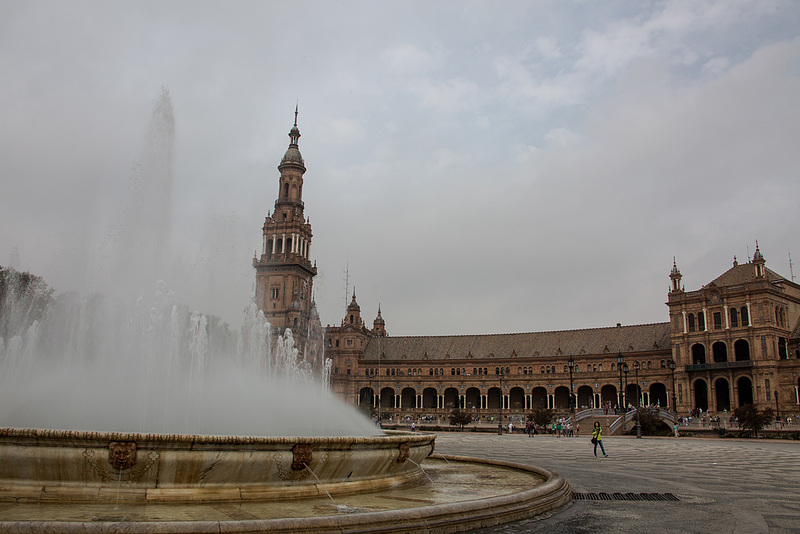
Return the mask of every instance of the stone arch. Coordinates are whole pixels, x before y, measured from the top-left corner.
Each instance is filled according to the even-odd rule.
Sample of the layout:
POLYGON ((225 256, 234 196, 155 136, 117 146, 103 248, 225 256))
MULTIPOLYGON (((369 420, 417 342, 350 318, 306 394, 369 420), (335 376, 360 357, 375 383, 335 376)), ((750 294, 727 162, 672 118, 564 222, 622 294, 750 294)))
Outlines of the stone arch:
POLYGON ((730 411, 731 407, 730 396, 730 388, 728 380, 724 378, 717 378, 714 383, 715 391, 716 411, 730 411))
POLYGON ((466 404, 464 408, 471 409, 481 409, 481 399, 480 390, 475 387, 471 387, 466 390, 465 399, 466 404))
POLYGON ((362 387, 359 393, 359 406, 367 406, 367 405, 371 406, 373 402, 374 394, 374 390, 370 387, 362 387))
POLYGON ((516 411, 522 411, 526 409, 525 400, 525 396, 524 389, 520 387, 512 387, 509 392, 509 409, 516 411))
POLYGON ((601 387, 601 404, 605 406, 610 403, 613 406, 619 404, 618 391, 616 386, 608 384, 601 387))
POLYGON ((740 407, 746 404, 754 404, 754 399, 752 383, 751 379, 747 376, 742 376, 737 380, 738 404, 740 407))
POLYGON ((591 386, 584 385, 578 387, 577 394, 577 409, 581 410, 583 409, 594 408, 594 392, 591 386))
POLYGON ((447 387, 444 392, 444 405, 447 410, 451 410, 461 408, 460 403, 459 392, 457 388, 451 387, 447 387))
POLYGON ((381 389, 380 398, 380 407, 389 409, 391 408, 395 408, 395 392, 393 388, 389 387, 385 387, 381 389))
POLYGON ((727 354, 727 346, 723 341, 718 341, 712 344, 712 349, 713 359, 714 363, 722 363, 728 361, 727 354))
POLYGON ((548 408, 548 397, 546 388, 542 387, 535 387, 532 392, 532 408, 548 408))
POLYGON ((668 408, 669 406, 666 384, 658 382, 650 383, 649 390, 649 401, 651 405, 656 405, 663 408, 668 408))
POLYGON ((697 343, 691 346, 692 358, 692 364, 695 365, 706 364, 706 353, 705 346, 701 343, 697 343))
POLYGON ((560 386, 555 389, 554 394, 554 407, 557 409, 565 410, 569 409, 569 388, 565 386, 560 386))
POLYGON ((635 407, 639 405, 639 399, 638 399, 641 389, 637 390, 637 386, 635 382, 633 383, 628 383, 625 389, 625 396, 626 410, 630 407, 635 407))
POLYGON ((423 390, 422 397, 422 407, 426 409, 434 409, 438 408, 438 391, 432 387, 428 387, 423 390))
POLYGON ((411 409, 417 407, 416 402, 416 390, 411 387, 404 387, 401 392, 401 407, 404 409, 411 409))
POLYGON ((708 411, 708 386, 704 379, 696 379, 693 385, 694 393, 694 406, 704 411, 708 411))
POLYGON ((487 393, 487 409, 499 410, 501 405, 501 391, 499 387, 490 387, 487 393))
POLYGON ((744 339, 739 339, 734 342, 734 352, 736 361, 747 361, 751 359, 750 354, 749 342, 744 339))

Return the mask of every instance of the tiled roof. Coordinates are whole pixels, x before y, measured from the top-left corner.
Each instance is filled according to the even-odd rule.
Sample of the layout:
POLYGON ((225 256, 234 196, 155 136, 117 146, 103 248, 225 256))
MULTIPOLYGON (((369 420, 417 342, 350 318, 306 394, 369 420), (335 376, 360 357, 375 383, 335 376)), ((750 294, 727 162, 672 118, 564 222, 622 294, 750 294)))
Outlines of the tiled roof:
POLYGON ((524 333, 452 336, 379 337, 371 339, 363 353, 363 360, 377 360, 381 352, 381 361, 406 359, 415 360, 428 359, 438 360, 455 359, 478 359, 520 357, 529 358, 533 357, 548 358, 559 356, 590 354, 641 352, 656 350, 670 350, 670 326, 668 322, 650 324, 589 329, 524 333))
MULTIPOLYGON (((713 284, 720 287, 738 285, 756 280, 755 271, 755 267, 753 263, 746 263, 744 264, 737 264, 711 282, 713 284)), ((771 282, 778 280, 784 280, 784 278, 773 271, 765 267, 766 279, 771 282)))

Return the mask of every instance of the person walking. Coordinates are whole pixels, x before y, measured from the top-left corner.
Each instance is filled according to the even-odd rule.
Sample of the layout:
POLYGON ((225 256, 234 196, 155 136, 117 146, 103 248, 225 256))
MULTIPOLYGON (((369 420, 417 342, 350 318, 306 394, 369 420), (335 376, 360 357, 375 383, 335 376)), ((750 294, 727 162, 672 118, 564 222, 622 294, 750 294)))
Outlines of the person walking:
POLYGON ((603 457, 607 457, 602 441, 602 429, 599 421, 595 421, 594 426, 592 430, 592 436, 591 441, 594 446, 594 455, 597 456, 597 447, 599 443, 603 456, 603 457))

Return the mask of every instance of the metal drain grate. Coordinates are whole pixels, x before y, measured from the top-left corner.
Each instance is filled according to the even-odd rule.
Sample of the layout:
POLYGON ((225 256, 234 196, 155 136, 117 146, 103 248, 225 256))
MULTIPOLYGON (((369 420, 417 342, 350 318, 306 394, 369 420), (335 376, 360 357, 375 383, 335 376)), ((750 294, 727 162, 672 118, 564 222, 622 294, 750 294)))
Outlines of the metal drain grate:
POLYGON ((670 493, 583 493, 573 492, 573 500, 603 501, 670 501, 674 502, 679 500, 676 496, 670 493))

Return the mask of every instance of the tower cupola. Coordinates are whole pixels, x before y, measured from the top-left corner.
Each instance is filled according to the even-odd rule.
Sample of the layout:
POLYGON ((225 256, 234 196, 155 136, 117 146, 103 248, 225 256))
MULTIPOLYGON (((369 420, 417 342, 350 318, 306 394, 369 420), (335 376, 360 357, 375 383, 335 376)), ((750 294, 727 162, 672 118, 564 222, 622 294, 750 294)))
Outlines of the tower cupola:
POLYGON ((673 258, 673 266, 670 273, 671 285, 671 292, 681 292, 681 283, 682 275, 677 267, 675 258, 673 258))
POLYGON ((345 322, 345 324, 359 328, 364 324, 360 315, 360 307, 356 300, 356 292, 354 287, 352 299, 350 303, 347 308, 347 316, 345 322))
POLYGON ((378 336, 383 337, 387 335, 385 327, 385 322, 383 318, 382 319, 380 304, 379 304, 377 316, 373 323, 373 333, 378 336))
POLYGON ((753 256, 753 262, 755 269, 755 276, 758 278, 763 278, 765 275, 765 260, 759 249, 758 243, 756 240, 756 248, 755 252, 753 256))

